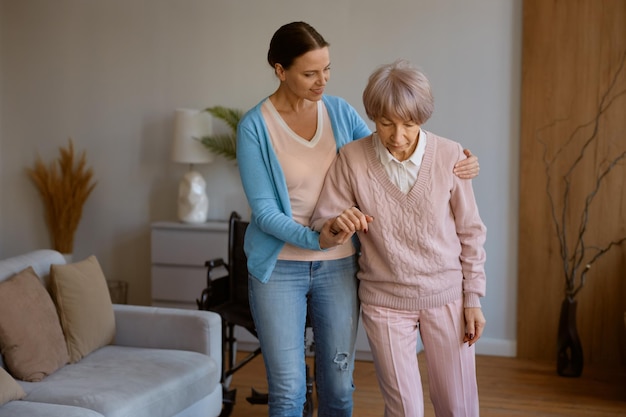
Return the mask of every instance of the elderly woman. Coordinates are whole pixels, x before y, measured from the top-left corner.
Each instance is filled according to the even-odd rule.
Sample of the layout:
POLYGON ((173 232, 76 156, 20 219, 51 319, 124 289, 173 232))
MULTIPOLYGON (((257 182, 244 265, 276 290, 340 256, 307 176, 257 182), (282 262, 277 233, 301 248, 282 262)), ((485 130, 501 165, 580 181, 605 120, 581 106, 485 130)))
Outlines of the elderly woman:
POLYGON ((371 76, 362 97, 367 115, 375 123, 376 131, 368 137, 343 146, 329 171, 312 220, 314 228, 319 229, 329 219, 334 219, 330 231, 342 235, 358 232, 362 255, 359 259, 359 295, 362 305, 362 319, 371 347, 379 384, 385 403, 385 416, 414 417, 424 415, 423 396, 416 353, 417 333, 421 334, 428 372, 431 398, 437 416, 479 416, 479 406, 475 369, 474 344, 481 337, 485 324, 479 298, 485 295, 484 248, 486 229, 479 216, 471 182, 453 175, 453 165, 466 157, 460 144, 436 135, 421 128, 433 112, 433 98, 427 77, 404 60, 378 68, 371 76))

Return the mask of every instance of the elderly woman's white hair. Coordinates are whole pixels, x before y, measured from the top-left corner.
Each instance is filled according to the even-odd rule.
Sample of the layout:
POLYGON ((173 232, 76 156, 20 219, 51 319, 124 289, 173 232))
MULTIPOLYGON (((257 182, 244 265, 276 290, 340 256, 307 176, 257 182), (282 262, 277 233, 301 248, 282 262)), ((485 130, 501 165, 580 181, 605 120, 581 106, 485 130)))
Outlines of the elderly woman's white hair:
POLYGON ((405 60, 396 60, 395 62, 378 67, 370 76, 366 87, 363 93, 363 102, 367 116, 374 122, 382 117, 393 118, 414 122, 419 125, 425 123, 432 115, 434 108, 434 101, 429 81, 423 73, 405 60))

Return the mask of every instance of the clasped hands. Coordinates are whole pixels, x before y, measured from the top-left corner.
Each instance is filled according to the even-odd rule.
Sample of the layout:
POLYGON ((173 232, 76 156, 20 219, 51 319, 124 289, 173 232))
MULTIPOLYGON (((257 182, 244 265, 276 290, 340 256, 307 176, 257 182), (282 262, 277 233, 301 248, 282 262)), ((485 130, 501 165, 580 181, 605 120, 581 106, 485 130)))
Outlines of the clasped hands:
POLYGON ((350 207, 334 218, 327 220, 320 232, 320 248, 326 249, 346 243, 352 236, 355 232, 360 231, 367 233, 368 228, 368 224, 372 222, 374 218, 361 212, 357 207, 350 207))

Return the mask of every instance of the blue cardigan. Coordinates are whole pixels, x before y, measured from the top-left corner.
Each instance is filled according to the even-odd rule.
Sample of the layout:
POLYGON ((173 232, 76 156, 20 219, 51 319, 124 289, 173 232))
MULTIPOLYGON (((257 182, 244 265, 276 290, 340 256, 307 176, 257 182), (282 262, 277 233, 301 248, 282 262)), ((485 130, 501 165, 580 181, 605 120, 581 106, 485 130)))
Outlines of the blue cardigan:
MULTIPOLYGON (((237 128, 237 162, 245 194, 252 211, 251 221, 246 233, 244 247, 248 260, 248 270, 256 278, 262 282, 268 281, 275 266, 277 257, 285 242, 310 250, 321 250, 319 246, 319 233, 293 220, 288 191, 283 171, 272 146, 270 137, 261 112, 264 99, 243 116, 237 128)), ((323 96, 323 101, 328 111, 338 150, 344 145, 354 140, 370 135, 370 129, 354 108, 341 98, 332 96, 323 96)))

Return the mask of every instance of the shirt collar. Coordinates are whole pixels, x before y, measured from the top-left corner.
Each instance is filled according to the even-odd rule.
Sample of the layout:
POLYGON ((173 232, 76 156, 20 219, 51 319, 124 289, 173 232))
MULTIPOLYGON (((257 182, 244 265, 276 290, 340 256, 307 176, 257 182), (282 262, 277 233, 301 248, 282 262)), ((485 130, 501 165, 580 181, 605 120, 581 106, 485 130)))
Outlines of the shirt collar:
POLYGON ((408 159, 403 162, 401 162, 394 157, 384 146, 377 132, 374 133, 374 138, 375 146, 379 159, 384 166, 387 166, 393 162, 399 163, 400 164, 410 162, 416 166, 420 166, 426 149, 426 141, 427 141, 425 132, 420 128, 418 135, 418 143, 416 148, 412 155, 408 159))

